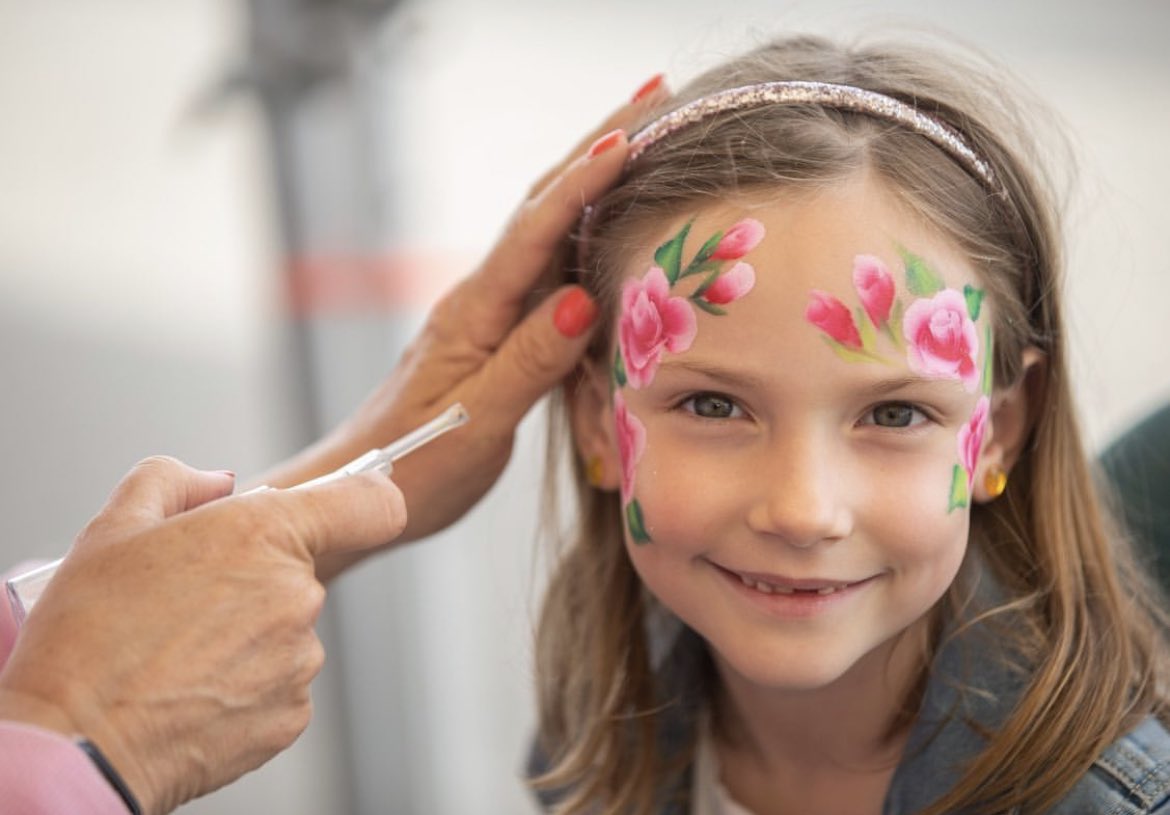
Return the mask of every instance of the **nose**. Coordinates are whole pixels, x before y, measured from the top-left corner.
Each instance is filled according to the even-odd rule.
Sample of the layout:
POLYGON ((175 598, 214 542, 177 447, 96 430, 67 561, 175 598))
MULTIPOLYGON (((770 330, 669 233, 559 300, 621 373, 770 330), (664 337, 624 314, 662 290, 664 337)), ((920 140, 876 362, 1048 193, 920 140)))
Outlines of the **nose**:
POLYGON ((852 515, 848 498, 848 487, 840 456, 829 438, 819 431, 805 429, 775 438, 762 450, 757 491, 749 509, 748 524, 754 531, 795 547, 805 548, 842 539, 852 532, 852 515))

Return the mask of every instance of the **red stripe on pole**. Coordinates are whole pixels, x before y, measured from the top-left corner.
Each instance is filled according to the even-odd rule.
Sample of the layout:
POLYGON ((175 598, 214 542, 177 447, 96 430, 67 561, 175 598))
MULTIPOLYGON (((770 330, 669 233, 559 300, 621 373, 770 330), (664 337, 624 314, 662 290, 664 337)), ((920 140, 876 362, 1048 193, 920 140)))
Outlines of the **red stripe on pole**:
POLYGON ((298 316, 364 314, 427 308, 472 267, 467 258, 456 254, 415 250, 396 250, 373 255, 353 254, 306 254, 289 259, 287 266, 288 303, 293 314, 298 316))

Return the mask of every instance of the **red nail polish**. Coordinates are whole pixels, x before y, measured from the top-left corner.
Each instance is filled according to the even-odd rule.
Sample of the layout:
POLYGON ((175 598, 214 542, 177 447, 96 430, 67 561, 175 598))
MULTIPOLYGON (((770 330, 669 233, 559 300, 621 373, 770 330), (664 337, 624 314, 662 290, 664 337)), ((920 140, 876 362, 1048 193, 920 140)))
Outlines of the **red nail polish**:
POLYGON ((624 134, 623 129, 615 129, 596 140, 589 149, 588 154, 588 158, 593 158, 610 149, 618 143, 624 134))
POLYGON ((652 94, 655 90, 661 86, 664 80, 664 74, 658 73, 645 82, 634 94, 631 100, 631 104, 635 104, 652 94))
POLYGON ((554 312, 553 321, 556 328, 563 336, 570 339, 578 337, 592 325, 596 318, 598 309, 594 300, 581 288, 573 288, 558 303, 554 312))

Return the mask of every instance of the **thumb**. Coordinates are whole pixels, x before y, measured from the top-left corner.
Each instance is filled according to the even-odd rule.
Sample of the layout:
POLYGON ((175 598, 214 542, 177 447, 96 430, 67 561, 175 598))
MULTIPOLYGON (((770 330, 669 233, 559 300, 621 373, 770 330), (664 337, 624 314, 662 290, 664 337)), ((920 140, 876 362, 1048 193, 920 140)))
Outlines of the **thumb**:
POLYGON ((382 546, 399 536, 406 525, 407 513, 401 491, 387 476, 374 472, 367 472, 318 486, 304 489, 267 491, 238 499, 267 504, 264 510, 283 521, 282 530, 290 535, 289 546, 303 549, 311 559, 333 552, 352 551, 382 546))
POLYGON ((588 346, 596 323, 599 307, 581 286, 565 286, 546 299, 513 329, 497 351, 484 365, 477 413, 494 416, 511 426, 519 422, 535 402, 567 376, 578 363, 588 346))
POLYGON ((104 537, 132 534, 153 526, 170 517, 230 494, 234 485, 234 474, 225 471, 209 472, 195 469, 174 458, 163 456, 153 456, 138 462, 116 486, 104 506, 88 525, 84 537, 99 532, 104 537))

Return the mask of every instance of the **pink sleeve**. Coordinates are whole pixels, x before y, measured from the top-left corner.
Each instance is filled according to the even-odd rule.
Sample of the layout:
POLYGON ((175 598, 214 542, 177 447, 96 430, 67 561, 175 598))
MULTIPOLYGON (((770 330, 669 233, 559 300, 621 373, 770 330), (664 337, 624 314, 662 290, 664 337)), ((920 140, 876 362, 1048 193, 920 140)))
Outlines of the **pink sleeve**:
MULTIPOLYGON (((125 804, 89 759, 71 740, 57 733, 21 723, 0 720, 0 800, 5 815, 62 815, 67 812, 82 815, 127 815, 125 804)), ((0 670, 13 649, 18 630, 5 592, 0 594, 0 670)), ((24 563, 0 577, 0 583, 7 577, 37 567, 38 563, 24 563)))
POLYGON ((84 753, 66 737, 46 730, 13 722, 0 721, 0 788, 3 792, 2 801, 4 815, 127 815, 127 808, 121 799, 84 753))

